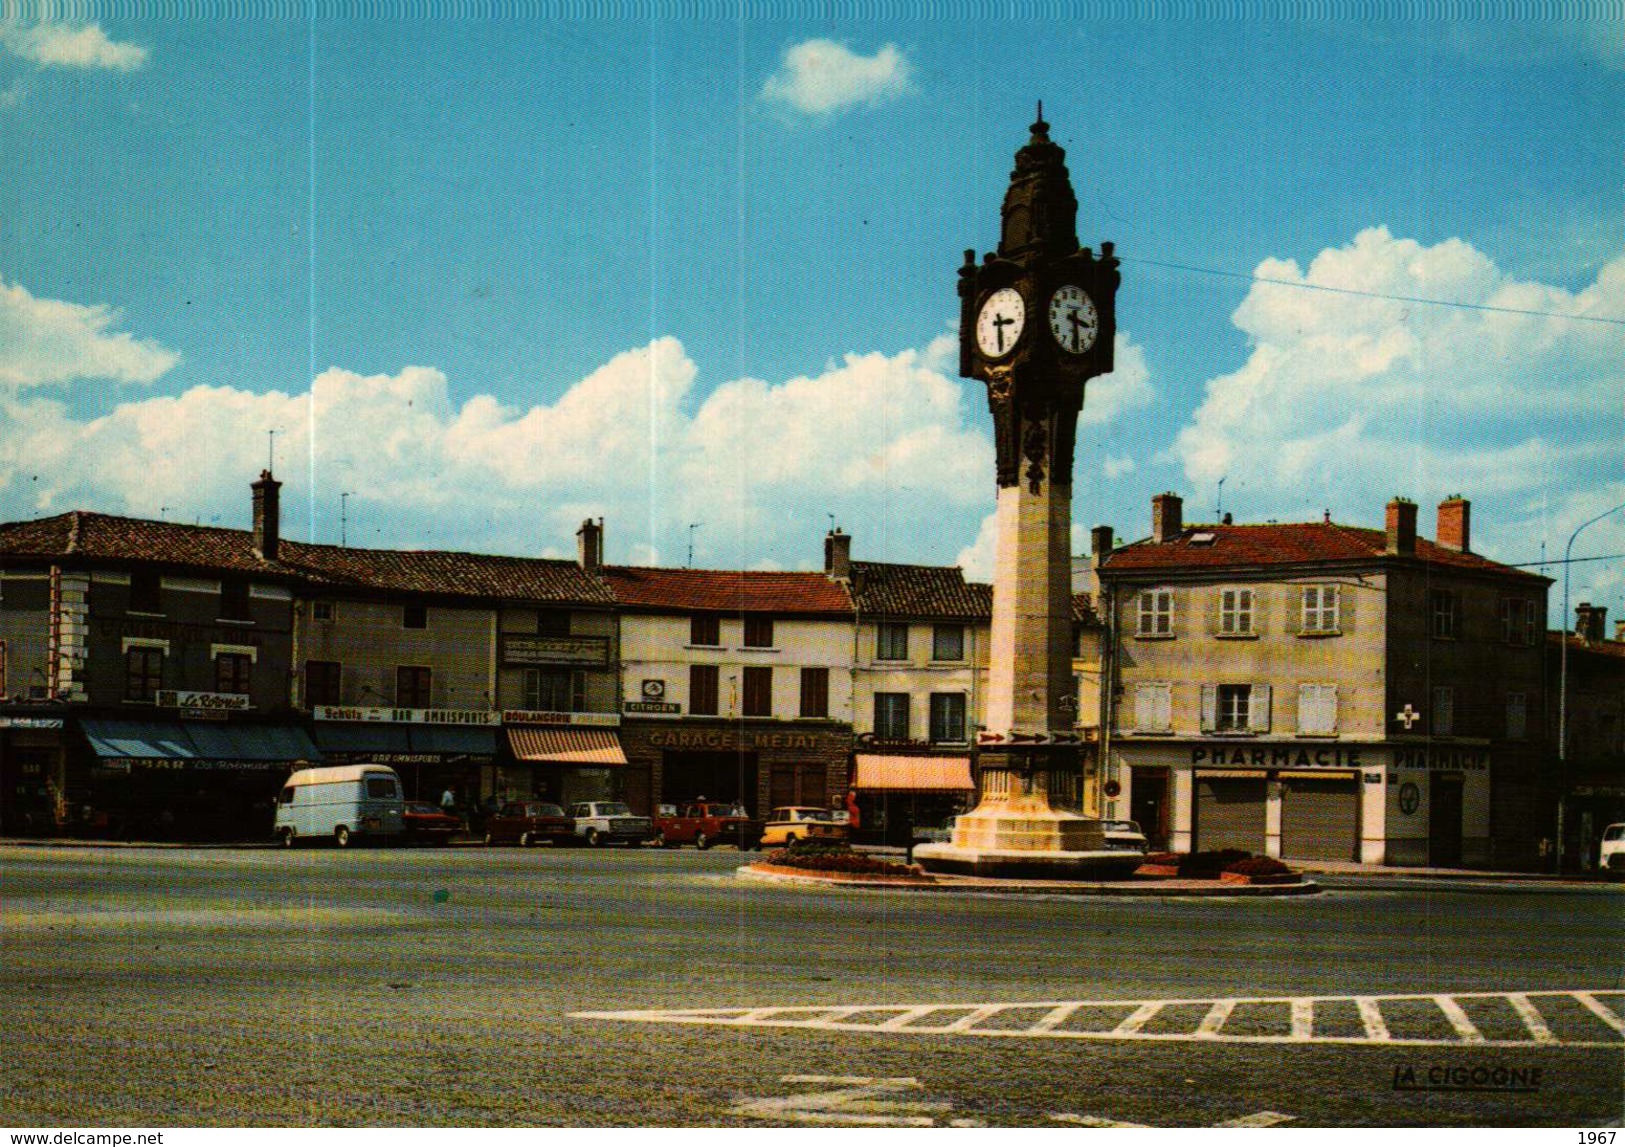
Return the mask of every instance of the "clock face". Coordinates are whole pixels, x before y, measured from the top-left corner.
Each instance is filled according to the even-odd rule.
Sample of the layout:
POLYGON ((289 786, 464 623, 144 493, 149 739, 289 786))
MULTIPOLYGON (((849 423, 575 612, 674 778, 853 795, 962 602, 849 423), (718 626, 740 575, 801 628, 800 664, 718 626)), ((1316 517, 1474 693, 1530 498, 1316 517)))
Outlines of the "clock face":
POLYGON ((1021 335, 1025 320, 1025 307, 1021 296, 1015 289, 1004 287, 994 292, 983 304, 976 323, 976 337, 978 348, 987 358, 1001 358, 1013 350, 1021 335))
POLYGON ((1099 328, 1099 316, 1094 303, 1083 289, 1074 285, 1064 285, 1057 289, 1051 298, 1048 311, 1050 329, 1059 346, 1071 354, 1084 354, 1095 344, 1099 328))

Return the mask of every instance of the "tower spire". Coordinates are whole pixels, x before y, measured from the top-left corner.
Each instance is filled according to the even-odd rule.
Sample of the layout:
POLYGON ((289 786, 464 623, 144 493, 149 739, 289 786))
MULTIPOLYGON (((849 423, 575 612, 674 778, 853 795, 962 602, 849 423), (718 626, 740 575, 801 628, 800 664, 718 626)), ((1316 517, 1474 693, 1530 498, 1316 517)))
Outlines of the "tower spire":
POLYGON ((1077 252, 1076 221, 1077 204, 1065 162, 1065 151, 1049 139, 1049 125, 1043 118, 1042 101, 1038 101, 1036 121, 1030 126, 1031 138, 1016 154, 1010 185, 1005 198, 999 254, 1005 258, 1060 257, 1077 252))

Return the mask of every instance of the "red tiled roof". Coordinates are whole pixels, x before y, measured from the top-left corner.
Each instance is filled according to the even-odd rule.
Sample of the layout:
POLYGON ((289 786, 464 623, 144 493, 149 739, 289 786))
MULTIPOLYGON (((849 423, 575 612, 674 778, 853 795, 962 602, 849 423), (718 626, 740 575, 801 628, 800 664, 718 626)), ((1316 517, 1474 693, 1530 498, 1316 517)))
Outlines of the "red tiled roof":
POLYGON ((1588 654, 1625 659, 1625 641, 1604 640, 1599 642, 1590 641, 1573 632, 1547 631, 1548 648, 1559 649, 1566 643, 1571 650, 1578 654, 1588 654))
POLYGON ((852 595, 860 612, 869 617, 949 618, 975 621, 991 618, 991 585, 966 582, 960 568, 869 562, 852 562, 852 595))
POLYGON ((845 588, 822 573, 751 571, 727 571, 607 566, 598 571, 621 605, 657 610, 778 613, 852 616, 853 605, 845 588))
MULTIPOLYGON (((1385 531, 1326 522, 1253 525, 1204 525, 1188 527, 1172 540, 1160 543, 1146 539, 1112 551, 1104 566, 1111 573, 1166 570, 1208 569, 1366 561, 1387 556, 1385 531)), ((1495 562, 1476 554, 1456 551, 1419 537, 1416 542, 1416 558, 1424 563, 1547 582, 1539 575, 1495 562)))
POLYGON ((1092 625, 1100 625, 1100 619, 1094 608, 1092 597, 1089 593, 1078 593, 1071 596, 1072 618, 1074 622, 1092 625))
POLYGON ((78 511, 36 521, 0 524, 0 556, 155 562, 213 571, 249 573, 298 579, 319 587, 606 605, 616 604, 613 595, 600 580, 570 561, 437 551, 390 551, 318 545, 283 540, 275 563, 255 555, 251 531, 160 522, 78 511))

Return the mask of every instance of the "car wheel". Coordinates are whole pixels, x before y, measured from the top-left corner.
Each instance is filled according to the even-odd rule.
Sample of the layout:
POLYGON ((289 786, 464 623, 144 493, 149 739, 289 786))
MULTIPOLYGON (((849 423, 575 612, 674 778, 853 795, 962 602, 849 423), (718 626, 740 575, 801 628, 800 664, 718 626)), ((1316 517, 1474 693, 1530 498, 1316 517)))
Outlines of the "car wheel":
POLYGON ((340 849, 350 847, 352 840, 351 832, 347 826, 339 825, 334 829, 334 837, 335 843, 340 849))
POLYGON ((291 848, 295 847, 296 831, 292 826, 281 829, 280 835, 280 842, 284 848, 291 848))
POLYGON ((496 842, 492 833, 488 831, 484 835, 483 840, 484 846, 493 846, 496 842))
POLYGON ((697 833, 695 839, 696 848, 701 851, 705 851, 711 846, 712 842, 706 833, 702 830, 697 833))
POLYGON ((533 843, 533 835, 529 832, 525 832, 521 834, 518 844, 522 848, 530 848, 533 843))
POLYGON ((605 842, 603 836, 595 829, 590 829, 587 835, 587 842, 589 846, 595 848, 602 847, 605 842))
POLYGON ((659 831, 653 839, 653 843, 658 847, 663 849, 671 847, 667 840, 664 831, 659 831))

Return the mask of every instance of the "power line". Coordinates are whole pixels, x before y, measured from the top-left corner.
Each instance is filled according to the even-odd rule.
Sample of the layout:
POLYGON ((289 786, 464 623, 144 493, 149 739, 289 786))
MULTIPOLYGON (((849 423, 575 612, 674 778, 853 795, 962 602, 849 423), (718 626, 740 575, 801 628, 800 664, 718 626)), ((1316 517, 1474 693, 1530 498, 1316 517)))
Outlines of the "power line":
POLYGON ((1625 554, 1613 554, 1588 557, 1564 559, 1548 559, 1539 561, 1519 563, 1504 563, 1514 568, 1526 568, 1553 565, 1578 564, 1588 562, 1611 560, 1617 560, 1625 558, 1625 554))
POLYGON ((1480 311, 1538 317, 1545 317, 1625 327, 1625 318, 1560 313, 1391 294, 1331 286, 1301 281, 1285 280, 1263 277, 1252 274, 1155 260, 1131 258, 1119 255, 1121 262, 1132 263, 1260 283, 1355 296, 1480 311))

